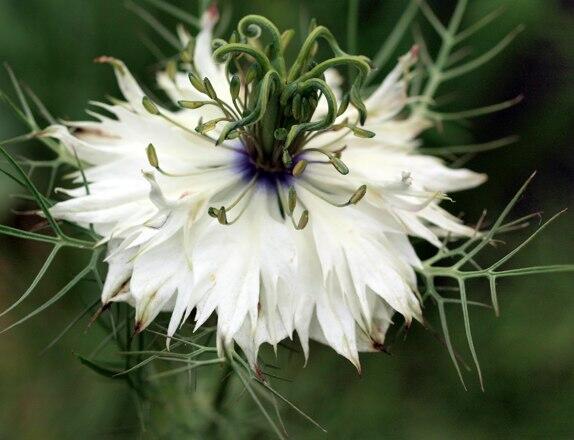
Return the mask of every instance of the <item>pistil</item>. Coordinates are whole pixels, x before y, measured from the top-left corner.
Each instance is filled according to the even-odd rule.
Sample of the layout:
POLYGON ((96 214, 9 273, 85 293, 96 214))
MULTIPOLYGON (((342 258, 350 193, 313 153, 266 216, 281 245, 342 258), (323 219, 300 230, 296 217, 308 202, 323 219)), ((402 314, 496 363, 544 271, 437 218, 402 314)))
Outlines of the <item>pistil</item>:
MULTIPOLYGON (((309 220, 309 212, 297 196, 294 185, 298 181, 311 192, 332 205, 342 207, 358 203, 366 195, 367 189, 363 184, 343 203, 333 201, 307 177, 309 164, 333 166, 341 175, 349 175, 349 169, 342 158, 346 145, 338 148, 334 145, 350 133, 360 137, 371 137, 375 134, 358 126, 364 124, 367 115, 360 91, 364 81, 370 70, 369 60, 365 57, 348 54, 341 49, 331 32, 324 27, 313 24, 293 64, 288 68, 284 53, 294 34, 291 30, 281 33, 276 26, 264 17, 251 15, 242 19, 229 41, 218 39, 213 42, 215 59, 224 64, 231 101, 227 102, 219 96, 208 78, 200 78, 193 59, 193 40, 189 43, 180 56, 183 68, 188 70, 191 85, 209 99, 197 101, 179 101, 180 108, 195 110, 207 105, 219 107, 223 116, 207 121, 200 121, 194 131, 184 126, 163 112, 148 98, 144 98, 143 106, 150 114, 158 116, 190 133, 208 138, 210 132, 217 132, 217 138, 212 139, 215 145, 237 151, 245 158, 240 168, 249 179, 245 187, 229 205, 209 208, 209 214, 222 224, 229 225, 236 221, 244 210, 258 183, 264 181, 275 187, 282 213, 291 218, 295 228, 303 229, 309 220), (326 70, 335 67, 348 67, 355 72, 350 88, 339 101, 325 79, 326 70), (341 136, 323 148, 307 147, 308 143, 319 136, 344 129, 341 136), (346 112, 350 104, 358 114, 356 124, 349 124, 348 119, 338 122, 337 118, 346 112), (333 56, 324 60, 316 60, 319 42, 325 42, 333 56), (229 221, 227 213, 244 201, 243 208, 234 220, 229 221), (320 100, 325 102, 326 111, 318 117, 314 117, 320 100), (315 160, 308 156, 315 153, 325 156, 326 160, 315 160), (303 207, 299 219, 294 220, 295 210, 299 206, 303 207), (235 140, 234 146, 228 145, 231 139, 239 139, 240 148, 235 140)), ((160 168, 155 150, 152 145, 148 149, 148 161, 160 172, 170 175, 160 168)))

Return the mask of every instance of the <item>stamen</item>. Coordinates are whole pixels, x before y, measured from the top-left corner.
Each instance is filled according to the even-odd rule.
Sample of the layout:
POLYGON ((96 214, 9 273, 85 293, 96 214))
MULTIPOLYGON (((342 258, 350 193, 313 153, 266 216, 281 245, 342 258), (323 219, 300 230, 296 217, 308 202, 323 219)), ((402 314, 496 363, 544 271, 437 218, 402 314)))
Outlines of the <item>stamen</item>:
POLYGON ((152 167, 153 167, 159 171, 160 169, 159 162, 155 148, 151 142, 147 147, 146 152, 148 160, 148 161, 152 167))
POLYGON ((340 154, 338 154, 325 150, 321 148, 308 148, 303 150, 303 152, 317 152, 325 155, 329 159, 329 163, 334 166, 337 171, 342 175, 346 175, 349 173, 349 169, 346 165, 340 158, 340 154))
POLYGON ((161 114, 159 109, 156 105, 149 97, 145 96, 144 96, 142 100, 142 104, 145 110, 152 115, 156 115, 156 116, 161 114))
POLYGON ((305 228, 308 223, 309 217, 309 212, 308 210, 304 210, 296 226, 297 231, 298 230, 301 230, 305 228))
POLYGON ((375 133, 371 131, 355 126, 349 126, 355 136, 362 138, 371 138, 375 137, 375 133))
POLYGON ((206 172, 213 171, 219 171, 223 169, 230 168, 231 165, 226 166, 210 167, 208 169, 202 170, 196 172, 183 174, 179 174, 171 173, 166 171, 160 166, 158 157, 157 152, 154 145, 151 142, 146 149, 146 154, 150 165, 163 175, 170 177, 188 177, 202 174, 203 176, 206 172))
POLYGON ((211 99, 218 101, 218 97, 210 81, 206 76, 203 81, 205 92, 211 99))
POLYGON ((308 223, 309 219, 309 212, 304 205, 298 198, 294 187, 290 187, 288 191, 287 203, 286 204, 283 198, 282 191, 278 188, 277 194, 281 208, 288 216, 290 218, 294 228, 297 230, 301 230, 305 228, 308 223), (303 207, 302 213, 298 221, 295 221, 294 216, 294 212, 297 205, 298 200, 303 207))
POLYGON ((226 210, 224 206, 223 206, 219 209, 218 213, 218 217, 217 218, 220 224, 224 225, 228 225, 229 224, 227 219, 226 210))
POLYGON ((177 62, 174 60, 169 60, 166 65, 166 73, 169 79, 175 84, 177 72, 177 62))
POLYGON ((241 86, 240 79, 238 75, 234 74, 231 79, 230 82, 230 93, 233 100, 237 99, 239 95, 241 86))
POLYGON ((178 100, 178 105, 183 108, 190 109, 196 109, 200 108, 205 105, 213 105, 217 106, 217 103, 213 101, 194 101, 180 100, 179 102, 178 100))
MULTIPOLYGON (((229 87, 230 101, 226 103, 219 97, 209 78, 201 78, 193 59, 194 39, 167 66, 167 74, 172 80, 176 79, 178 63, 188 70, 189 80, 195 89, 210 99, 178 102, 180 107, 193 110, 209 105, 220 108, 222 115, 205 122, 200 118, 194 131, 179 122, 147 97, 143 98, 142 105, 150 115, 158 116, 191 135, 200 136, 219 145, 230 139, 240 138, 241 148, 224 147, 246 156, 247 166, 242 167, 251 179, 229 205, 209 208, 207 213, 224 225, 232 224, 242 215, 255 191, 254 187, 259 182, 266 186, 270 183, 276 190, 281 212, 288 216, 296 229, 304 229, 309 222, 309 211, 291 185, 285 195, 286 182, 302 177, 301 181, 311 192, 332 205, 341 207, 359 203, 365 196, 368 187, 362 185, 342 204, 328 200, 329 192, 307 177, 309 163, 332 165, 339 174, 346 175, 351 172, 341 157, 346 146, 337 148, 342 139, 352 133, 361 138, 372 138, 375 133, 357 126, 365 124, 366 108, 359 91, 371 68, 367 57, 351 55, 343 51, 329 30, 312 22, 307 36, 293 65, 287 70, 284 52, 293 35, 293 31, 280 32, 275 25, 264 17, 250 15, 241 20, 228 41, 221 39, 213 39, 213 57, 224 64, 223 71, 229 87), (343 66, 357 72, 350 87, 339 102, 325 78, 326 69, 343 66), (340 130, 342 134, 321 148, 305 148, 311 140, 323 134, 340 130), (350 104, 359 112, 355 124, 349 124, 348 119, 336 123, 336 119, 347 111, 350 104), (332 53, 332 57, 320 61, 316 60, 320 40, 325 41, 332 53), (319 118, 313 118, 318 104, 322 99, 327 103, 327 111, 319 118), (210 138, 207 134, 223 121, 227 121, 217 139, 210 138), (228 219, 228 212, 241 205, 241 209, 235 220, 228 219), (317 160, 304 155, 315 152, 322 154, 327 160, 317 160), (301 215, 295 220, 295 211, 300 206, 301 215)), ((150 165, 163 174, 173 176, 162 169, 154 146, 150 144, 146 151, 150 165)))
POLYGON ((292 172, 293 176, 298 177, 303 173, 307 166, 308 165, 308 161, 304 159, 302 159, 294 166, 292 172))
POLYGON ((305 183, 301 182, 302 185, 309 191, 326 202, 336 207, 345 207, 359 203, 364 197, 366 193, 367 189, 367 185, 361 185, 349 198, 346 202, 340 203, 335 202, 331 200, 324 194, 309 182, 305 183))
POLYGON ((220 99, 217 95, 209 79, 205 77, 202 82, 197 75, 190 73, 189 78, 192 84, 199 92, 207 95, 212 101, 179 101, 178 103, 184 107, 193 109, 201 107, 203 105, 210 104, 219 107, 222 111, 230 120, 239 119, 239 115, 235 111, 230 105, 220 99))
POLYGON ((187 45, 184 50, 180 53, 180 58, 182 62, 190 64, 193 62, 193 56, 195 49, 195 42, 193 38, 190 38, 190 39, 187 45))
POLYGON ((367 190, 367 186, 365 185, 361 185, 355 192, 351 197, 349 200, 349 203, 355 205, 360 201, 361 201, 366 194, 367 190))
POLYGON ((288 211, 291 216, 294 212, 297 202, 297 197, 296 192, 294 187, 290 187, 289 189, 288 198, 288 211))
POLYGON ((206 122, 204 123, 199 123, 197 127, 196 126, 195 131, 203 135, 204 135, 215 128, 218 123, 224 121, 229 121, 229 118, 225 117, 220 117, 222 118, 217 118, 206 122))
MULTIPOLYGON (((175 120, 161 112, 152 100, 146 96, 142 100, 142 104, 147 111, 151 114, 162 118, 168 122, 188 133, 194 136, 200 136, 210 141, 211 143, 215 140, 203 134, 191 130, 187 127, 175 120)), ((238 150, 229 146, 223 145, 223 149, 224 148, 237 152, 238 150)))
POLYGON ((190 82, 195 89, 201 93, 206 93, 206 90, 203 81, 196 75, 192 72, 188 74, 188 77, 190 82))
POLYGON ((259 176, 256 174, 236 198, 228 207, 222 206, 218 209, 214 207, 208 208, 208 213, 212 218, 217 218, 220 224, 225 225, 230 225, 236 222, 245 210, 249 201, 248 199, 247 204, 243 208, 238 215, 233 221, 229 222, 227 219, 227 213, 237 206, 242 199, 249 194, 249 199, 251 198, 251 191, 255 185, 259 176))
POLYGON ((349 169, 341 159, 334 155, 333 154, 330 160, 331 160, 331 162, 338 172, 344 175, 346 175, 349 173, 349 169))

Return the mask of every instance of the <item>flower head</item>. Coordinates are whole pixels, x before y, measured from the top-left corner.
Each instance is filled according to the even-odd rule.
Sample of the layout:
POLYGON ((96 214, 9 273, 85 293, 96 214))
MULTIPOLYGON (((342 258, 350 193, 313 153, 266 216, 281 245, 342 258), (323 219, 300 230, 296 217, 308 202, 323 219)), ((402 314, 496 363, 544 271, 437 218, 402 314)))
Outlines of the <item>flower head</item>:
POLYGON ((89 193, 83 186, 63 191, 71 197, 51 208, 54 216, 82 225, 92 225, 107 243, 109 270, 102 295, 103 303, 126 301, 136 308, 136 330, 145 329, 162 310, 171 312, 169 335, 190 318, 198 328, 215 315, 220 350, 237 342, 254 365, 261 343, 276 344, 296 333, 307 357, 310 338, 329 345, 359 367, 358 352, 380 350, 395 311, 409 321, 422 318, 414 271, 421 265, 408 237, 420 237, 440 247, 439 235, 473 232, 439 206, 446 193, 479 185, 485 177, 467 170, 451 170, 437 159, 417 153, 417 135, 428 126, 422 115, 408 113, 408 78, 417 54, 413 48, 368 98, 362 97, 362 86, 370 67, 367 58, 344 53, 326 27, 312 27, 294 62, 288 67, 283 53, 292 35, 288 32, 281 34, 271 22, 260 16, 246 16, 228 41, 212 39, 212 30, 219 15, 213 7, 203 15, 202 29, 195 39, 181 31, 183 51, 177 64, 172 63, 158 75, 158 84, 181 109, 172 112, 147 97, 121 60, 105 57, 97 60, 113 65, 125 102, 112 104, 94 103, 107 114, 91 113, 97 120, 49 127, 42 135, 58 139, 86 165, 74 182, 89 181, 89 193), (351 85, 344 90, 336 68, 351 68, 354 73, 351 85), (334 55, 323 62, 316 58, 317 45, 323 40, 334 55))

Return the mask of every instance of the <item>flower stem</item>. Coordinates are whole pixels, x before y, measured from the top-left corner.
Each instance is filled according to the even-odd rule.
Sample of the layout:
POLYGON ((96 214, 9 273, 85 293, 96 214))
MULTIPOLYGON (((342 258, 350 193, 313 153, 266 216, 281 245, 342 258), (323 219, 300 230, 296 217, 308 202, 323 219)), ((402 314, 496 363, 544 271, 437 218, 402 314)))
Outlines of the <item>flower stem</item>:
POLYGON ((230 364, 226 363, 221 375, 221 379, 215 396, 213 406, 216 411, 220 413, 229 389, 230 380, 232 376, 233 370, 230 364))
POLYGON ((233 370, 230 362, 227 362, 222 372, 220 381, 216 391, 213 403, 213 409, 216 414, 208 428, 209 438, 219 438, 218 433, 218 421, 223 413, 222 408, 229 390, 229 387, 233 373, 233 370))

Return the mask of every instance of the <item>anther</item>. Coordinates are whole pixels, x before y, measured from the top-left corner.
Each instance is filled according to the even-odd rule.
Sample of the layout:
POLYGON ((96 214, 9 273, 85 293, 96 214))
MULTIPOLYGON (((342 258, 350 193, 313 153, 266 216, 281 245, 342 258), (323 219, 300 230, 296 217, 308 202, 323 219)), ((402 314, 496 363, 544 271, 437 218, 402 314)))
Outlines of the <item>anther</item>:
POLYGON ((183 108, 190 109, 197 109, 205 105, 210 103, 210 101, 194 101, 180 100, 182 101, 178 101, 178 105, 183 108))
POLYGON ((146 152, 148 160, 148 161, 151 166, 159 171, 160 170, 158 157, 154 146, 151 142, 147 147, 146 152))
POLYGON ((349 203, 354 205, 361 201, 365 195, 367 191, 367 186, 365 185, 361 185, 355 192, 351 197, 349 200, 349 203))
POLYGON ((282 156, 282 160, 284 165, 288 167, 291 166, 292 162, 292 157, 287 148, 286 147, 283 151, 282 156))
POLYGON ((247 69, 245 80, 246 84, 249 84, 255 80, 258 75, 258 69, 257 65, 253 64, 247 69))
POLYGON ((192 63, 193 61, 193 56, 195 48, 195 43, 193 39, 190 39, 190 40, 183 51, 182 51, 180 55, 180 59, 185 63, 192 63))
POLYGON ((145 110, 149 113, 153 115, 160 115, 160 111, 156 105, 149 97, 145 96, 144 96, 142 100, 142 104, 145 110))
POLYGON ((228 225, 227 215, 226 214, 226 210, 224 206, 223 206, 218 210, 217 217, 217 218, 220 224, 223 225, 228 225))
POLYGON ((258 175, 256 174, 251 181, 228 207, 222 206, 218 209, 214 207, 210 207, 208 210, 208 214, 212 217, 217 219, 221 225, 230 225, 236 222, 241 216, 247 207, 250 198, 250 194, 252 194, 252 190, 255 185, 257 181, 258 175), (228 222, 227 213, 237 207, 241 200, 243 200, 247 196, 248 198, 247 202, 235 218, 234 220, 228 222))
POLYGON ((230 93, 233 100, 235 100, 238 98, 240 91, 240 87, 241 85, 239 76, 236 74, 234 74, 231 79, 230 82, 230 93))
POLYGON ((289 189, 288 200, 288 207, 289 215, 293 215, 297 202, 297 198, 296 191, 294 187, 290 187, 289 189))
POLYGON ((173 82, 175 82, 177 73, 177 62, 174 60, 169 60, 166 65, 166 73, 169 79, 173 82))
POLYGON ((334 155, 330 156, 330 161, 335 168, 339 173, 343 175, 347 175, 349 173, 349 169, 343 161, 339 158, 334 155))
POLYGON ((309 218, 309 214, 308 210, 304 210, 296 226, 296 229, 301 230, 305 228, 308 223, 309 218))
POLYGON ((195 129, 197 132, 203 135, 214 129, 219 122, 227 120, 227 118, 223 117, 222 118, 218 118, 208 121, 204 123, 200 123, 195 129))
POLYGON ((205 92, 211 99, 216 100, 217 100, 217 95, 210 81, 206 76, 203 81, 205 92))
POLYGON ((191 84, 195 89, 201 93, 205 93, 206 91, 204 84, 199 77, 197 77, 194 73, 190 73, 189 75, 189 79, 191 84))
POLYGON ((351 129, 354 135, 361 138, 371 138, 375 137, 375 133, 371 131, 354 126, 350 126, 351 129))
POLYGON ((298 161, 295 165, 292 170, 292 175, 296 177, 298 177, 303 173, 306 168, 309 162, 303 159, 298 161))

